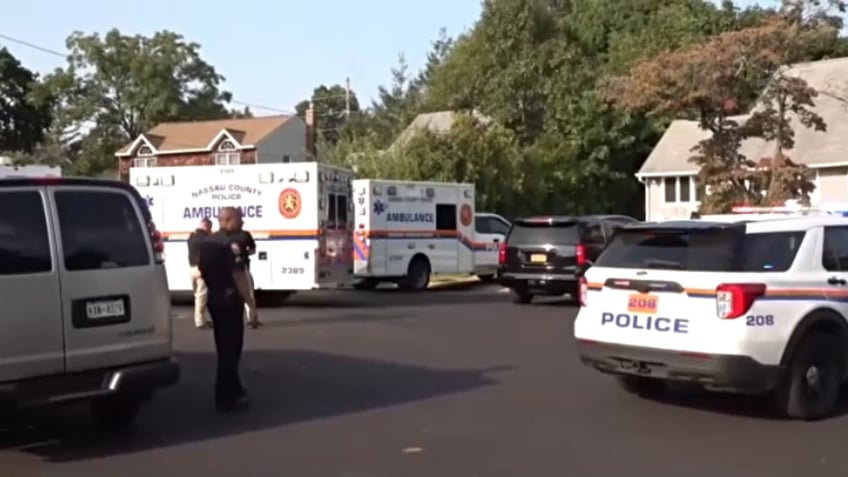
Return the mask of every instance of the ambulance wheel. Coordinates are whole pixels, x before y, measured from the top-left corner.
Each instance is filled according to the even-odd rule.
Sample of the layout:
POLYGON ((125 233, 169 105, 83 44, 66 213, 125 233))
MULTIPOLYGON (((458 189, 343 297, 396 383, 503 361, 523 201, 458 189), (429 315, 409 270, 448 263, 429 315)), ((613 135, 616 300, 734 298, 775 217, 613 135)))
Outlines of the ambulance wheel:
POLYGON ((841 385, 843 355, 838 337, 819 332, 814 332, 803 338, 798 345, 791 358, 784 377, 775 394, 776 404, 781 414, 792 419, 815 420, 827 417, 832 414, 838 403, 841 385))
POLYGON ((357 290, 374 290, 379 285, 379 281, 372 278, 365 278, 354 283, 353 288, 357 290))
POLYGON ((399 287, 404 290, 413 291, 420 291, 426 289, 429 284, 431 268, 428 259, 422 256, 416 256, 411 261, 408 268, 407 275, 399 281, 399 287))
POLYGON ((616 377, 620 387, 628 393, 644 397, 652 397, 661 394, 665 389, 665 383, 661 380, 628 375, 621 375, 616 377))

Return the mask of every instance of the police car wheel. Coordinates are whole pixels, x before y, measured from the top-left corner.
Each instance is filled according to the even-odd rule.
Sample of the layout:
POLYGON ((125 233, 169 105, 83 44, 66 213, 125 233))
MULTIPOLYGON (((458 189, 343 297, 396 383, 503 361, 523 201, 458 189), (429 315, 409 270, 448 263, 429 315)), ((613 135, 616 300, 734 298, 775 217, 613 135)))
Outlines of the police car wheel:
POLYGON ((655 396, 663 392, 666 387, 665 382, 657 379, 647 378, 638 376, 622 375, 616 377, 618 383, 622 389, 629 393, 646 397, 655 396))
POLYGON ((529 304, 533 298, 533 294, 523 289, 517 288, 511 288, 511 296, 514 304, 529 304))
POLYGON ((829 416, 834 410, 838 402, 841 385, 842 369, 842 354, 838 338, 822 333, 815 332, 804 338, 794 352, 781 385, 777 389, 775 397, 779 411, 786 417, 793 419, 815 420, 829 416))

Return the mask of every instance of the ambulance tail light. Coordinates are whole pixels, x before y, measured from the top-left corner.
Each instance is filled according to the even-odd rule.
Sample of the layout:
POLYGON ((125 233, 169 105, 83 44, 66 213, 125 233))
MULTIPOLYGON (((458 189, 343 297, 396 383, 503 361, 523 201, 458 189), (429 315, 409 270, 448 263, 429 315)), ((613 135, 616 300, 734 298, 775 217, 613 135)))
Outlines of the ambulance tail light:
POLYGON ((727 284, 720 284, 716 289, 716 304, 717 316, 722 319, 735 319, 740 317, 747 313, 757 298, 764 296, 767 288, 765 284, 757 283, 731 283, 727 284))
POLYGON ((578 244, 575 246, 575 250, 576 262, 577 266, 582 266, 586 264, 587 259, 585 246, 582 244, 578 244))
POLYGON ((149 231, 154 253, 154 258, 156 263, 164 263, 164 240, 162 234, 158 230, 154 222, 150 221, 148 224, 149 231))
POLYGON ((588 305, 588 282, 585 276, 581 276, 579 283, 579 303, 582 308, 588 305))
POLYGON ((506 263, 507 246, 506 243, 501 243, 499 247, 498 260, 498 264, 501 265, 505 265, 506 263))

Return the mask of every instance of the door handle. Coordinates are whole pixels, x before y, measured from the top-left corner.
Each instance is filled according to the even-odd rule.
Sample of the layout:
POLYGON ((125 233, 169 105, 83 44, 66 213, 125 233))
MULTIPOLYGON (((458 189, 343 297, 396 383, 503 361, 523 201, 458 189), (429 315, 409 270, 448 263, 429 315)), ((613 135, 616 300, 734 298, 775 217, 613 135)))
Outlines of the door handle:
POLYGON ((833 276, 835 277, 830 277, 827 282, 828 284, 833 285, 845 286, 846 284, 846 280, 838 277, 833 276))
POLYGON ((428 249, 433 250, 435 248, 434 244, 428 244, 428 249))

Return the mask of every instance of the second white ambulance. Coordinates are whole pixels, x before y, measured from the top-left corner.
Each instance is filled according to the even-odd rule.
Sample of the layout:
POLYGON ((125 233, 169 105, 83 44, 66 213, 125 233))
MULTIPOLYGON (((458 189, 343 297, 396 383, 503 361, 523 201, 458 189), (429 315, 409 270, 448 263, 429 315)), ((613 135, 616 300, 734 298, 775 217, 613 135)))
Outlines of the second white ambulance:
POLYGON ((296 291, 340 287, 353 282, 352 235, 353 228, 351 194, 352 171, 324 164, 306 162, 301 163, 219 166, 189 166, 134 168, 130 170, 130 181, 146 199, 154 221, 158 225, 165 239, 165 260, 170 290, 177 293, 190 291, 191 285, 187 241, 190 234, 204 217, 215 218, 222 207, 235 206, 241 209, 244 219, 244 228, 251 233, 257 244, 256 254, 251 257, 250 270, 258 293, 284 299, 296 291))
POLYGON ((509 222, 495 214, 476 214, 475 209, 475 186, 471 184, 360 179, 352 182, 355 207, 354 254, 355 276, 359 281, 358 288, 372 288, 381 282, 396 282, 402 289, 419 290, 427 288, 431 275, 446 274, 474 274, 485 280, 493 279, 498 263, 498 249, 509 228, 509 222))

